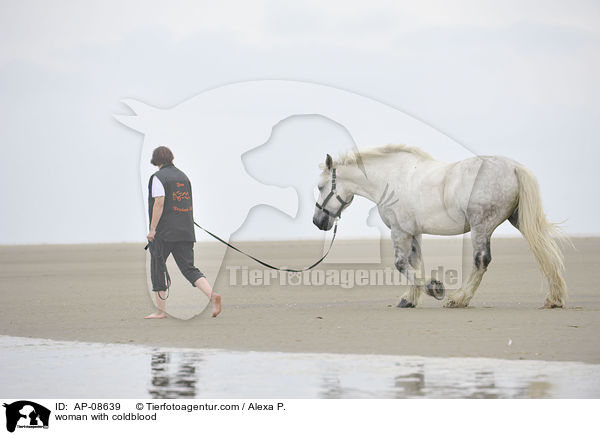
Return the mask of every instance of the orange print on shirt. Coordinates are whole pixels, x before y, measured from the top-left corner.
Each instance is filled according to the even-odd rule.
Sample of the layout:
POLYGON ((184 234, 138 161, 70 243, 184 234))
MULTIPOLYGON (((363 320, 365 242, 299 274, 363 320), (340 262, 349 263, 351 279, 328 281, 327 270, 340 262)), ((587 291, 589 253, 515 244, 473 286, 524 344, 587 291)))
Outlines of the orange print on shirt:
POLYGON ((188 200, 190 199, 189 192, 185 191, 186 192, 177 191, 175 192, 173 192, 173 201, 178 201, 178 202, 182 200, 188 200))

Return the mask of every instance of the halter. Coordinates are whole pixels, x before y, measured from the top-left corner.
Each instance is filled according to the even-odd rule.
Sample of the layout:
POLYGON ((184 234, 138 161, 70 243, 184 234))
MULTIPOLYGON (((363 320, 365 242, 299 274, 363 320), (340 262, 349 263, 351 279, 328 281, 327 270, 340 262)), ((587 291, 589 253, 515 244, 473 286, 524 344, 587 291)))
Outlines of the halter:
POLYGON ((347 206, 353 201, 346 202, 337 194, 336 189, 336 168, 332 168, 332 181, 331 190, 327 197, 326 197, 321 205, 316 201, 316 207, 321 210, 326 214, 331 217, 335 219, 340 217, 342 212, 346 206, 347 206), (324 208, 328 202, 334 195, 341 205, 337 212, 334 214, 326 209, 324 208))

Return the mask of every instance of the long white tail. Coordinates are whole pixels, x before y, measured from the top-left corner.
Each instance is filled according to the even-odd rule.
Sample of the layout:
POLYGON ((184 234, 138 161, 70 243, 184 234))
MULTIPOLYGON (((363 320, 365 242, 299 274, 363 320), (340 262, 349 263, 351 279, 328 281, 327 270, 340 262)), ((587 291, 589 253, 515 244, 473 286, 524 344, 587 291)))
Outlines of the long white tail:
POLYGON ((526 168, 518 165, 515 170, 519 183, 518 224, 518 228, 528 243, 537 260, 542 271, 549 283, 549 292, 546 298, 546 307, 550 308, 557 307, 563 307, 567 297, 567 290, 565 281, 563 277, 564 269, 563 255, 560 248, 555 239, 567 239, 559 226, 548 221, 543 210, 539 187, 535 176, 526 168))

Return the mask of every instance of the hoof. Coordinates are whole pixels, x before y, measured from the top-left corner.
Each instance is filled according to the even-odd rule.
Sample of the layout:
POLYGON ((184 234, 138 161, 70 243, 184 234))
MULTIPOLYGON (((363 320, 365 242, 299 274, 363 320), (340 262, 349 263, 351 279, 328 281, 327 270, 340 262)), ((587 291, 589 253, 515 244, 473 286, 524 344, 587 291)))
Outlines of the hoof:
POLYGON ((448 302, 443 306, 446 308, 463 308, 467 307, 468 304, 463 303, 459 303, 453 300, 448 300, 448 302))
POLYGON ((546 301, 544 307, 542 308, 550 309, 559 308, 563 308, 563 304, 561 303, 556 302, 546 301))
POLYGON ((414 304, 403 298, 398 304, 397 307, 400 308, 414 308, 415 306, 414 304))
POLYGON ((426 294, 433 297, 438 300, 442 300, 444 298, 445 294, 445 288, 442 282, 441 282, 437 280, 431 280, 427 285, 425 290, 426 294))

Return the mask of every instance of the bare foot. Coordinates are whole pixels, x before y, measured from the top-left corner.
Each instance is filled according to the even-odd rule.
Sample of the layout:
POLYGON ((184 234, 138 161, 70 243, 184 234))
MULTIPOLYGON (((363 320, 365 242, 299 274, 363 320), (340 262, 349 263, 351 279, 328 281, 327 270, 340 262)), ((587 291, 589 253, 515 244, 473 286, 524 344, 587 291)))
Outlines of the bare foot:
POLYGON ((220 313, 222 309, 221 300, 221 296, 218 294, 213 292, 212 296, 211 297, 211 301, 213 310, 212 313, 212 317, 217 317, 220 313))
POLYGON ((163 319, 167 318, 167 314, 163 312, 159 311, 160 312, 153 313, 149 315, 144 317, 144 319, 163 319))

